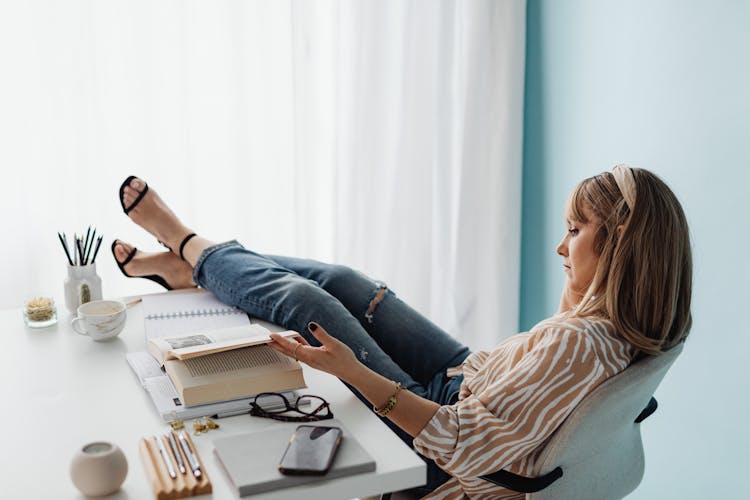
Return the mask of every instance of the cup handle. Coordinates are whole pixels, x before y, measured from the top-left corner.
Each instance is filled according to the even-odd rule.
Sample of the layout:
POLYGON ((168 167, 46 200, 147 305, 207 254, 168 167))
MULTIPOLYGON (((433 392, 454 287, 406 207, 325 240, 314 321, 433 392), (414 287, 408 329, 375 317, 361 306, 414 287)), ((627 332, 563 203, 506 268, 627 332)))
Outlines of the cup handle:
POLYGON ((85 329, 85 323, 83 323, 83 319, 78 317, 77 317, 72 320, 71 324, 72 328, 75 332, 79 334, 88 336, 88 334, 85 329), (82 326, 83 330, 83 331, 79 330, 77 327, 80 321, 84 326, 82 326))

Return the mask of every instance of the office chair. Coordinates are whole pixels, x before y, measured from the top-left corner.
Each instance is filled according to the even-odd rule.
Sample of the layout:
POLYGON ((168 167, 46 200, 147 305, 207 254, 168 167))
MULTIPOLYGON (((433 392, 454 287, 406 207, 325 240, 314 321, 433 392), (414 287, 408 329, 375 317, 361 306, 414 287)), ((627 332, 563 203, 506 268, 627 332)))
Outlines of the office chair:
MULTIPOLYGON (((531 477, 520 476, 503 470, 481 477, 496 484, 526 494, 526 500, 598 500, 621 499, 634 490, 640 483, 644 474, 645 462, 640 427, 640 423, 656 410, 658 401, 652 396, 666 373, 683 349, 683 342, 662 355, 645 357, 635 362, 619 374, 605 381, 584 398, 548 440, 536 462, 531 477)), ((404 498, 404 492, 396 492, 392 500, 404 498)), ((386 493, 381 499, 388 499, 392 496, 386 493)))
POLYGON ((534 466, 531 479, 502 471, 481 477, 497 484, 526 494, 526 500, 587 500, 621 499, 634 490, 640 483, 644 474, 645 462, 640 427, 640 423, 656 410, 658 401, 652 396, 666 373, 683 349, 683 342, 662 355, 645 357, 635 362, 619 374, 602 383, 586 396, 548 440, 534 466))

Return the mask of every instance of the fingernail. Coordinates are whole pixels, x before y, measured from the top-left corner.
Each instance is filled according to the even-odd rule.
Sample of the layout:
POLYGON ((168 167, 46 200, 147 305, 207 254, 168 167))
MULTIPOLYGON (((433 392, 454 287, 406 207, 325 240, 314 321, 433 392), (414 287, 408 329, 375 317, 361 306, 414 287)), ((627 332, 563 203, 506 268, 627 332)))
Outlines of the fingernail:
POLYGON ((318 325, 316 323, 312 322, 311 322, 309 323, 308 324, 308 329, 312 332, 313 332, 317 329, 318 325))

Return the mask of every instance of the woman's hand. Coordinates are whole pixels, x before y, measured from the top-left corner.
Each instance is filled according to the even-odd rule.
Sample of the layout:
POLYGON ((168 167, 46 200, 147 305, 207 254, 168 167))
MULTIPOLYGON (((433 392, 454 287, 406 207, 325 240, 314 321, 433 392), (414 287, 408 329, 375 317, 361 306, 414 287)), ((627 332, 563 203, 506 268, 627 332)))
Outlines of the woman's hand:
MULTIPOLYGON (((299 342, 275 333, 270 334, 273 341, 269 345, 278 351, 305 363, 314 368, 330 373, 354 387, 374 405, 380 407, 395 393, 395 382, 384 377, 368 368, 358 360, 351 349, 345 344, 330 335, 317 323, 310 323, 307 328, 322 345, 318 347, 311 346, 303 339, 299 337, 299 342)), ((438 410, 440 405, 432 401, 420 397, 408 390, 399 392, 397 404, 388 415, 390 419, 412 436, 417 436, 438 410)))
POLYGON ((318 347, 311 346, 302 337, 296 337, 297 341, 280 335, 276 333, 269 334, 274 341, 268 344, 276 350, 307 364, 312 367, 326 372, 346 381, 350 381, 355 375, 358 369, 365 367, 357 359, 352 351, 346 344, 331 336, 317 323, 312 322, 308 324, 308 329, 312 334, 322 345, 318 347))

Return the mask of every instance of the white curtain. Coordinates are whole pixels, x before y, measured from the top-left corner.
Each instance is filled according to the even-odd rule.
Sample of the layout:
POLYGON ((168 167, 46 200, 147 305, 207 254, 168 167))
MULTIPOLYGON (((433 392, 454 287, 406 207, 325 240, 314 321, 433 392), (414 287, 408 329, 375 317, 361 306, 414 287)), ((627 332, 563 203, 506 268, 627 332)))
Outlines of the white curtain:
POLYGON ((341 96, 339 101, 337 214, 339 223, 336 238, 337 257, 384 280, 408 302, 474 349, 490 347, 516 331, 518 321, 522 116, 523 107, 525 3, 508 1, 478 1, 474 2, 405 2, 343 3, 340 24, 339 63, 341 96))
POLYGON ((387 283, 405 300, 473 348, 486 348, 515 331, 518 321, 521 167, 525 5, 523 1, 436 2, 432 1, 160 1, 33 1, 0 3, 0 160, 5 188, 0 200, 4 229, 0 307, 15 307, 38 293, 57 297, 61 311, 65 261, 55 231, 80 232, 90 224, 106 235, 97 263, 107 297, 159 290, 149 282, 122 278, 108 250, 113 238, 122 238, 145 250, 159 250, 155 242, 122 214, 116 194, 121 181, 131 173, 145 177, 189 225, 214 240, 237 238, 253 249, 347 263, 387 283))

